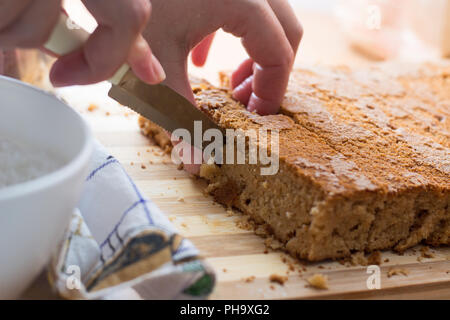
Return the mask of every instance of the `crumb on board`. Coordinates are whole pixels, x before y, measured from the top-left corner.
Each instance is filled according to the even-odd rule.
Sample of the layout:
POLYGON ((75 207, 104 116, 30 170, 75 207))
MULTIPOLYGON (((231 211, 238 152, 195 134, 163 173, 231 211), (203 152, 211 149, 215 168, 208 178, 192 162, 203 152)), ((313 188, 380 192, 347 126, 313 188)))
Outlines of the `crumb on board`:
POLYGON ((133 166, 134 164, 134 162, 130 162, 130 165, 133 166))
POLYGON ((87 109, 89 112, 92 112, 99 108, 96 104, 90 104, 87 109))
POLYGON ((185 223, 181 223, 181 226, 185 228, 187 228, 187 224, 185 223))
POLYGON ((180 197, 176 200, 179 202, 185 202, 185 199, 182 197, 180 197))
POLYGON ((435 257, 434 253, 431 252, 429 248, 430 247, 425 246, 420 249, 422 259, 423 258, 433 258, 435 257))
POLYGON ((266 226, 262 225, 258 225, 260 226, 256 226, 256 228, 254 230, 255 234, 261 236, 267 236, 267 233, 266 226))
POLYGON ((269 237, 265 239, 264 244, 265 244, 267 248, 275 250, 282 248, 282 246, 281 242, 280 242, 272 236, 269 236, 269 237))
POLYGON ((315 274, 307 279, 309 286, 313 287, 314 288, 323 290, 328 289, 328 277, 319 273, 317 274, 315 274))
POLYGON ((288 279, 288 277, 286 276, 284 276, 276 274, 271 274, 269 277, 269 281, 272 282, 277 283, 283 286, 288 279))
POLYGON ((244 278, 244 282, 249 283, 253 282, 256 278, 255 276, 249 276, 251 277, 244 278))
POLYGON ((381 253, 380 251, 374 251, 368 256, 367 261, 368 265, 381 265, 382 262, 381 253))
POLYGON ((275 290, 275 286, 274 285, 270 285, 270 289, 273 290, 275 290))
POLYGON ((174 222, 172 221, 176 220, 176 217, 171 216, 170 218, 169 216, 169 221, 174 222))
POLYGON ((250 231, 254 229, 253 221, 247 216, 242 216, 237 219, 235 223, 237 227, 241 229, 250 231))
POLYGON ((398 275, 408 276, 410 271, 404 268, 392 268, 388 270, 387 277, 389 278, 393 276, 398 275))
POLYGON ((143 164, 142 163, 141 168, 145 170, 146 168, 147 167, 143 164))
POLYGON ((222 270, 225 274, 228 270, 226 268, 223 268, 222 270))
POLYGON ((294 272, 296 269, 294 264, 295 262, 291 257, 283 255, 281 255, 281 261, 285 264, 287 265, 288 271, 287 269, 287 274, 291 273, 289 272, 294 272))
POLYGON ((367 259, 364 254, 363 252, 357 252, 353 254, 352 254, 350 258, 350 263, 353 267, 354 266, 360 265, 365 266, 368 264, 367 259))
POLYGON ((105 114, 106 116, 110 116, 111 115, 110 112, 106 112, 105 114))
POLYGON ((339 263, 348 267, 351 266, 360 266, 377 265, 381 265, 382 261, 381 252, 379 251, 375 251, 371 253, 367 256, 365 256, 364 252, 359 251, 361 252, 356 252, 354 253, 349 257, 338 260, 339 263))

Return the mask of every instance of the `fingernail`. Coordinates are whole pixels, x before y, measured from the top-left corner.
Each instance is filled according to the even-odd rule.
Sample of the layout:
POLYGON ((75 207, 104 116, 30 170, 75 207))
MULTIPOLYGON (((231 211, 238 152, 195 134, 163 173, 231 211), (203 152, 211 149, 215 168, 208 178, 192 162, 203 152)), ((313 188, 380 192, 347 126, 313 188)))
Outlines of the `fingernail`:
POLYGON ((261 115, 265 115, 276 114, 279 110, 279 104, 259 98, 256 94, 252 93, 248 103, 247 110, 251 112, 255 111, 259 114, 261 115))
POLYGON ((151 71, 153 79, 156 83, 159 83, 165 80, 166 79, 166 75, 164 70, 157 58, 152 54, 151 57, 151 71))

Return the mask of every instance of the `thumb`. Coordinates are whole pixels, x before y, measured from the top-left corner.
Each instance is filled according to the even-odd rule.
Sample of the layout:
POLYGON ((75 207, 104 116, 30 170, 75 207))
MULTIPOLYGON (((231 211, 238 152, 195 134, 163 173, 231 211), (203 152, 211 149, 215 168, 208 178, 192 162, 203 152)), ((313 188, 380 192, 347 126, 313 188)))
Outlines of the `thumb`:
POLYGON ((153 54, 146 40, 140 35, 135 42, 130 51, 128 58, 128 62, 134 73, 142 80, 150 84, 157 84, 165 80, 166 76, 164 70, 159 61, 153 54))

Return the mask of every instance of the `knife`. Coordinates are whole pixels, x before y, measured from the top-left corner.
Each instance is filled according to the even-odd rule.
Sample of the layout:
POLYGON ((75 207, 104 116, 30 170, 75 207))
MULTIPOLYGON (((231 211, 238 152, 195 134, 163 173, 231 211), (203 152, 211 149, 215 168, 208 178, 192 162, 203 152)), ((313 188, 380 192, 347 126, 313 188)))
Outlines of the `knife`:
MULTIPOLYGON (((133 72, 127 64, 124 64, 109 81, 112 85, 108 95, 121 104, 126 106, 170 132, 174 132, 177 129, 185 129, 190 133, 191 141, 194 140, 198 149, 203 150, 210 142, 193 138, 200 133, 202 138, 205 131, 209 129, 215 129, 223 131, 220 127, 188 100, 178 93, 169 87, 162 84, 154 85, 150 85, 140 80, 133 72), (201 122, 201 127, 195 125, 196 120, 201 122)), ((66 14, 62 13, 48 41, 44 46, 46 49, 58 55, 65 55, 81 47, 88 38, 90 34, 74 23, 66 14)))

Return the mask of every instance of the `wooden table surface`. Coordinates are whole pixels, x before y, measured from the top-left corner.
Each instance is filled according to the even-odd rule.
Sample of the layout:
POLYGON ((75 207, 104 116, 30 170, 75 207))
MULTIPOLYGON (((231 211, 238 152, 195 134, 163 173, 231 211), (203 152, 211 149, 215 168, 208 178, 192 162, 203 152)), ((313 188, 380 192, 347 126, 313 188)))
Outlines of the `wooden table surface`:
MULTIPOLYGON (((181 234, 188 238, 199 248, 206 259, 216 270, 218 282, 211 299, 231 299, 356 298, 400 299, 411 298, 450 299, 450 248, 432 250, 435 256, 418 262, 419 250, 410 250, 402 256, 388 252, 382 253, 382 261, 389 260, 380 266, 381 290, 369 290, 366 283, 368 278, 367 267, 359 266, 345 266, 335 262, 302 265, 295 262, 295 271, 289 271, 290 258, 281 252, 271 251, 265 255, 264 240, 250 231, 237 227, 241 218, 239 213, 230 216, 226 209, 214 202, 211 197, 204 195, 205 182, 194 179, 171 163, 169 156, 159 155, 159 148, 141 135, 137 123, 137 115, 122 107, 106 97, 107 84, 99 84, 82 88, 76 87, 59 90, 59 94, 66 98, 73 107, 82 113, 90 124, 96 137, 122 164, 144 194, 155 202, 170 218, 181 234), (305 279, 317 272, 329 278, 329 290, 320 290, 308 287, 305 279), (289 280, 283 285, 274 284, 269 281, 270 274, 287 275, 289 280), (387 276, 391 268, 402 268, 408 270, 408 275, 387 276), (91 112, 87 110, 91 103, 99 107, 91 112), (251 277, 255 279, 245 281, 251 277)), ((317 63, 333 65, 339 64, 366 65, 371 62, 353 52, 338 32, 334 21, 324 16, 304 12, 299 14, 306 31, 296 64, 298 66, 317 63)), ((218 70, 231 69, 245 57, 239 41, 219 32, 205 69, 191 68, 191 72, 215 82, 218 70)), ((50 291, 44 275, 40 276, 22 298, 54 298, 50 291)))

